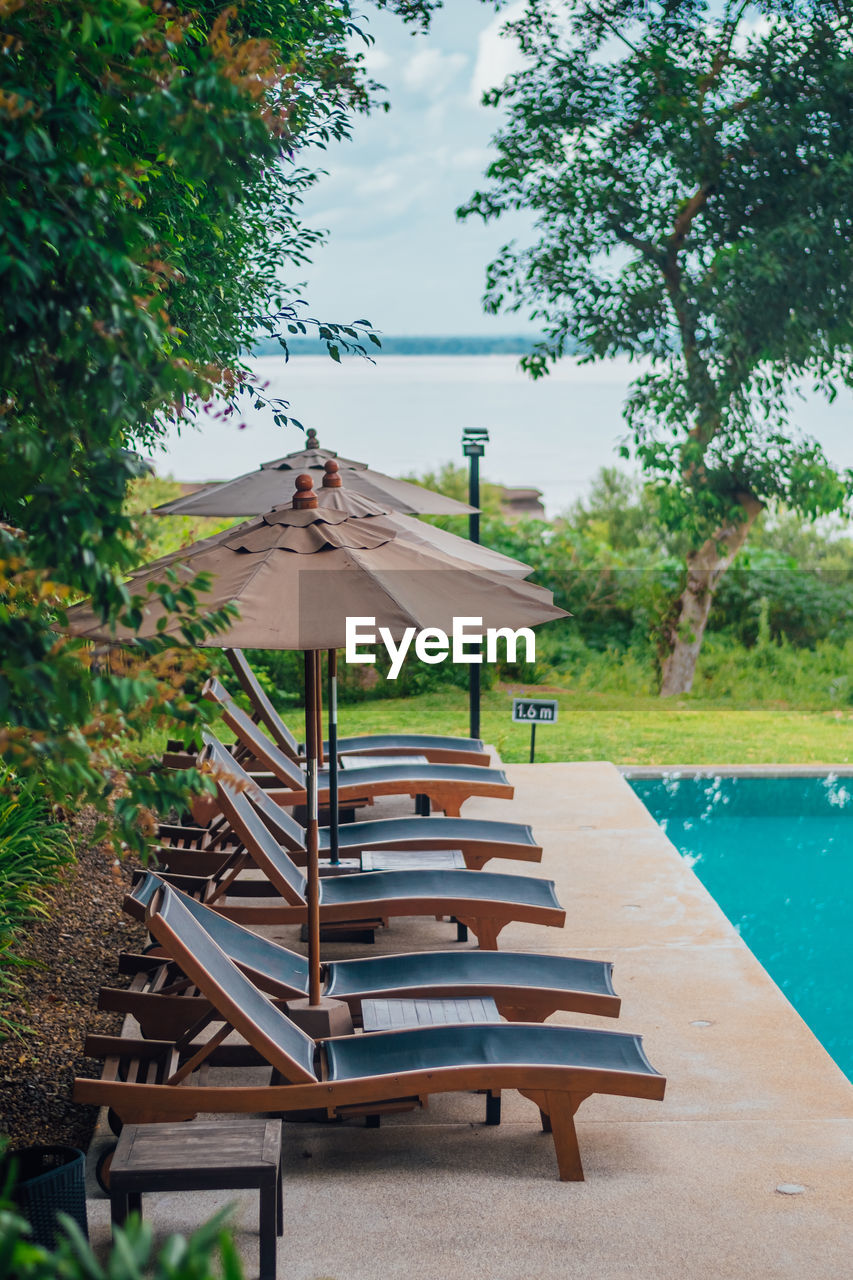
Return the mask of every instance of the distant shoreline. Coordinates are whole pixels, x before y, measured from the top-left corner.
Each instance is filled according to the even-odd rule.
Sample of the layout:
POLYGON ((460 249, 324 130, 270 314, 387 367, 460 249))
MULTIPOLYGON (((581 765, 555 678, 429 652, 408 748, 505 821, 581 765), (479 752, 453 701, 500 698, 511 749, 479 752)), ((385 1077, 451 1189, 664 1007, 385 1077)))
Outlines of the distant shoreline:
MULTIPOLYGON (((394 355, 417 356, 460 356, 505 355, 521 356, 530 352, 535 344, 535 338, 522 336, 402 336, 380 335, 381 347, 375 347, 369 342, 363 343, 371 356, 394 355)), ((328 356, 326 343, 316 338, 300 336, 294 337, 286 335, 289 354, 328 356)), ((276 340, 267 338, 258 342, 251 351, 255 357, 282 355, 282 348, 276 340)))

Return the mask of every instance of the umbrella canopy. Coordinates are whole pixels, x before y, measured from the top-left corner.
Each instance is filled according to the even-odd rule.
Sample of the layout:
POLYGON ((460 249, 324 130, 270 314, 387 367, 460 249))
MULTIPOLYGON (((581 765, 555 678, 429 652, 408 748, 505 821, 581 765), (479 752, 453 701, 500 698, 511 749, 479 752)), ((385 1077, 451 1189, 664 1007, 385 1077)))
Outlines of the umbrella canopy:
POLYGON ((352 491, 405 514, 467 515, 476 509, 407 481, 400 480, 370 469, 363 463, 339 457, 334 451, 319 448, 315 431, 309 428, 305 449, 263 464, 259 469, 222 484, 211 484, 185 497, 179 498, 153 509, 153 515, 198 515, 252 517, 290 500, 294 478, 297 474, 322 472, 328 460, 336 460, 340 468, 347 472, 347 487, 352 491))
POLYGON ((318 505, 323 508, 342 511, 351 516, 373 518, 375 528, 396 533, 407 542, 433 548, 466 561, 470 565, 489 571, 509 574, 522 578, 527 577, 532 571, 532 566, 393 509, 352 491, 349 472, 341 476, 339 462, 333 459, 325 463, 322 485, 317 491, 318 505))
MULTIPOLYGON (((468 541, 458 538, 459 555, 407 541, 401 533, 380 526, 383 516, 353 517, 329 507, 298 508, 281 506, 258 518, 204 540, 136 572, 130 581, 135 594, 144 595, 147 585, 168 582, 168 573, 176 573, 179 583, 190 582, 201 572, 211 575, 211 590, 198 597, 212 612, 233 601, 241 613, 224 631, 202 642, 215 647, 303 650, 342 648, 346 645, 348 617, 372 617, 398 641, 407 628, 436 628, 451 633, 455 616, 483 618, 483 628, 532 626, 567 615, 553 604, 551 592, 505 573, 473 566, 461 557, 468 541)), ((156 599, 145 605, 139 629, 119 625, 110 630, 85 602, 67 611, 71 632, 91 639, 129 641, 139 638, 180 636, 180 621, 156 599), (165 617, 165 629, 158 632, 158 622, 165 617)), ((306 494, 313 488, 309 476, 299 479, 306 494)))

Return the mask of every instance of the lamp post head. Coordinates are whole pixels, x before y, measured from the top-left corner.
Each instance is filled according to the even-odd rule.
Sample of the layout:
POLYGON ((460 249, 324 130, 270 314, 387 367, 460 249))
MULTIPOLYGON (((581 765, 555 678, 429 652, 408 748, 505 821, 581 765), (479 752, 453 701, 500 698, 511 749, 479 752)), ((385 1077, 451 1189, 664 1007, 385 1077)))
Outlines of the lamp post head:
POLYGON ((463 429, 462 442, 462 450, 465 457, 482 457, 485 452, 485 446, 489 441, 489 429, 477 427, 467 427, 463 429))

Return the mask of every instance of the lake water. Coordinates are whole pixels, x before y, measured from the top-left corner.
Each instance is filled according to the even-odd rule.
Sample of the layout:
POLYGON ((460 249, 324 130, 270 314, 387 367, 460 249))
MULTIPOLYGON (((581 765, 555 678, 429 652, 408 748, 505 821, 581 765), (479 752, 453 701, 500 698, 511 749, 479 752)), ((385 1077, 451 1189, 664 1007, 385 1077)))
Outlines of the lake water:
MULTIPOLYGON (((321 444, 390 474, 421 473, 449 461, 462 462, 460 435, 465 426, 487 426, 491 437, 482 466, 483 476, 501 484, 542 489, 550 516, 586 492, 599 467, 617 462, 615 448, 625 432, 621 414, 629 382, 641 368, 619 359, 591 367, 564 360, 549 377, 534 383, 519 371, 515 356, 379 356, 375 364, 349 358, 339 366, 326 357, 297 356, 287 364, 279 357, 260 357, 251 364, 272 395, 289 400, 292 414, 307 427, 316 427, 321 444)), ((302 446, 305 436, 295 427, 278 429, 267 412, 251 410, 238 420, 204 419, 201 429, 170 433, 165 453, 154 455, 158 472, 185 481, 228 479, 302 446)), ((817 436, 836 465, 853 467, 853 397, 845 392, 830 406, 810 396, 797 409, 796 420, 801 429, 817 436)))

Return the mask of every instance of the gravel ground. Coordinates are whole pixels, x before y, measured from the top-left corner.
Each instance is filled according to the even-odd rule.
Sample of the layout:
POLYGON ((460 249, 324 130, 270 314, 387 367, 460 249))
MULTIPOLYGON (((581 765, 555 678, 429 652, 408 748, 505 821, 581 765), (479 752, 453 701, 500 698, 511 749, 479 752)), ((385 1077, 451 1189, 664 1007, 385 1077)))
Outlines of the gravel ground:
POLYGON ((140 950, 147 940, 144 928, 121 912, 121 903, 129 885, 131 865, 117 864, 113 851, 103 846, 93 847, 86 842, 87 821, 84 816, 76 829, 77 861, 66 870, 53 896, 49 919, 37 922, 16 941, 15 953, 34 963, 23 971, 19 995, 3 1012, 28 1029, 0 1042, 0 1131, 9 1134, 13 1146, 60 1143, 87 1149, 98 1110, 73 1104, 71 1097, 74 1076, 96 1073, 101 1065, 83 1057, 83 1041, 87 1031, 118 1034, 122 1015, 97 1011, 98 990, 102 985, 124 985, 127 980, 117 975, 117 954, 122 950, 140 950))

